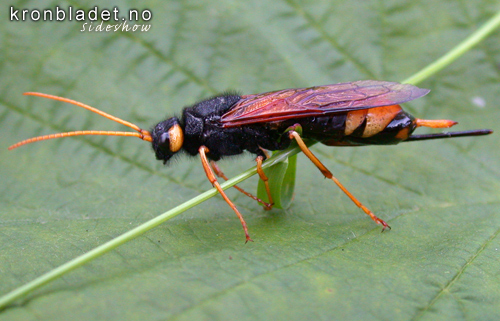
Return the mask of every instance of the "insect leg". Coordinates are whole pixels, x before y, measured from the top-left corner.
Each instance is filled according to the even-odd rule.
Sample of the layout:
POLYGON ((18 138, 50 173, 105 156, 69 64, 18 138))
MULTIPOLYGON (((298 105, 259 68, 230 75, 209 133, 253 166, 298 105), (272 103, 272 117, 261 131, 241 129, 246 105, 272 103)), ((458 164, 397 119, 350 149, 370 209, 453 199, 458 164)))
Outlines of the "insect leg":
POLYGON ((259 156, 256 158, 257 166, 257 171, 260 178, 264 183, 265 184, 266 192, 268 197, 269 203, 264 203, 267 204, 265 210, 270 210, 274 204, 274 202, 272 198, 268 181, 268 177, 265 174, 262 168, 263 156, 259 156))
POLYGON ((266 159, 269 159, 271 157, 267 150, 261 147, 259 147, 259 148, 266 157, 266 159))
POLYGON ((237 215, 242 225, 246 238, 246 243, 249 241, 253 241, 248 234, 248 230, 247 225, 243 217, 236 207, 232 202, 227 196, 221 187, 216 178, 213 171, 209 164, 206 154, 209 151, 207 147, 201 146, 199 149, 200 158, 205 172, 208 179, 212 184, 218 191, 224 199, 237 215))
POLYGON ((297 143, 302 151, 313 163, 322 173, 325 177, 330 179, 334 181, 337 185, 351 200, 377 223, 382 225, 383 227, 382 231, 390 227, 386 222, 379 218, 374 214, 360 202, 341 184, 339 180, 332 175, 332 174, 319 160, 309 149, 300 136, 296 131, 290 130, 288 133, 290 139, 295 139, 297 143))
MULTIPOLYGON (((260 203, 264 206, 266 210, 270 210, 272 207, 272 203, 267 203, 248 192, 236 185, 232 186, 242 193, 260 203)), ((210 164, 213 170, 217 176, 227 181, 228 179, 217 164, 216 162, 210 160, 210 164)))

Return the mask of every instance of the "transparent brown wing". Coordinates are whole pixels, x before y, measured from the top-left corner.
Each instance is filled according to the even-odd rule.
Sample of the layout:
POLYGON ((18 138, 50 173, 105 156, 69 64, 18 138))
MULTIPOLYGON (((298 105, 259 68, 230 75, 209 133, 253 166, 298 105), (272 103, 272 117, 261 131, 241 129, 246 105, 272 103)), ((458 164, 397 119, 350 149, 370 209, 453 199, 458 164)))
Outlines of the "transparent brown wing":
POLYGON ((223 127, 231 127, 248 124, 277 121, 289 119, 332 114, 354 110, 400 104, 426 95, 430 91, 408 84, 371 80, 360 81, 305 88, 288 89, 260 94, 242 96, 241 100, 228 112, 222 116, 223 127))

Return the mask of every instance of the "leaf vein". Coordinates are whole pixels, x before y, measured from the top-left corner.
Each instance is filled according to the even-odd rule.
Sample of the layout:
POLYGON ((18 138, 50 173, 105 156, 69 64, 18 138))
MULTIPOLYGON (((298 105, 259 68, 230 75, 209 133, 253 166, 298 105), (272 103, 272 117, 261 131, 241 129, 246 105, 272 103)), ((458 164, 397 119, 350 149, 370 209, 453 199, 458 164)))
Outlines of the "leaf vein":
POLYGON ((498 228, 484 243, 465 263, 442 289, 438 292, 436 294, 429 302, 425 307, 421 308, 417 314, 411 320, 416 320, 421 319, 424 315, 431 307, 435 305, 435 304, 444 293, 450 293, 450 290, 460 277, 464 273, 468 266, 472 264, 474 261, 485 249, 493 240, 499 236, 500 232, 500 228, 498 228))
POLYGON ((341 54, 345 59, 353 64, 361 73, 365 74, 368 78, 373 79, 377 77, 357 59, 343 47, 341 46, 335 38, 328 34, 324 28, 316 20, 312 15, 307 12, 297 3, 292 0, 285 0, 286 3, 296 11, 299 16, 302 16, 307 23, 320 34, 320 36, 341 54))

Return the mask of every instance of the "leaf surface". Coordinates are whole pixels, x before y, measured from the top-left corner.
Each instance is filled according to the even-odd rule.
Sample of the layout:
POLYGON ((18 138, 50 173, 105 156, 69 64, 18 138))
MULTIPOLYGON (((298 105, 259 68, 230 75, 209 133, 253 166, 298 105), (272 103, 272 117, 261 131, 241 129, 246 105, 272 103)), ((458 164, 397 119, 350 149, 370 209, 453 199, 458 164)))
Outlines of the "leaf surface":
MULTIPOLYGON (((101 137, 68 138, 32 144, 7 152, 8 145, 32 136, 72 130, 128 130, 123 127, 77 107, 21 94, 27 91, 38 91, 79 100, 148 129, 169 115, 179 115, 183 107, 227 89, 235 89, 244 94, 365 79, 401 81, 441 56, 483 24, 498 8, 497 1, 397 1, 381 2, 348 1, 196 1, 120 2, 119 11, 148 8, 154 13, 150 32, 81 32, 82 22, 10 22, 6 13, 1 16, 0 86, 0 164, 0 294, 7 293, 38 276, 210 188, 198 159, 179 158, 167 167, 156 161, 149 145, 133 138, 101 137)), ((500 242, 500 151, 496 134, 485 137, 411 143, 385 147, 335 148, 315 144, 313 151, 348 189, 393 228, 385 234, 330 181, 324 178, 302 154, 297 158, 297 182, 293 202, 287 210, 264 211, 257 203, 235 191, 227 191, 244 216, 254 242, 246 245, 239 221, 221 197, 215 197, 104 256, 43 287, 0 312, 0 319, 18 320, 91 319, 249 320, 254 319, 331 319, 411 320, 434 319, 499 319, 500 296, 499 254, 500 242)), ((500 43, 498 32, 434 77, 418 85, 432 90, 429 95, 404 105, 417 118, 458 120, 457 130, 487 128, 498 131, 500 115, 500 43)), ((229 178, 255 164, 249 155, 219 162, 229 178)), ((13 2, 14 8, 53 8, 53 3, 13 2)), ((247 191, 256 191, 257 177, 241 184, 247 191)), ((60 2, 61 8, 77 4, 60 2)))

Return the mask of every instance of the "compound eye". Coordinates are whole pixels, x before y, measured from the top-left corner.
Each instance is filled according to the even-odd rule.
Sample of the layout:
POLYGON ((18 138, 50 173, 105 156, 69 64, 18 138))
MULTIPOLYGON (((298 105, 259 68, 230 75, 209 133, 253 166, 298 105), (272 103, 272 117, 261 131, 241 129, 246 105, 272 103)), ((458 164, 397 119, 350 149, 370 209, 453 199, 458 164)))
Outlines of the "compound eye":
POLYGON ((160 135, 159 143, 162 145, 169 144, 170 144, 169 140, 170 138, 169 136, 169 132, 165 132, 160 135))
POLYGON ((182 128, 181 128, 179 124, 175 124, 169 129, 167 133, 162 134, 161 138, 163 141, 163 135, 165 135, 170 139, 169 146, 171 152, 176 152, 180 150, 183 144, 184 137, 182 128))

